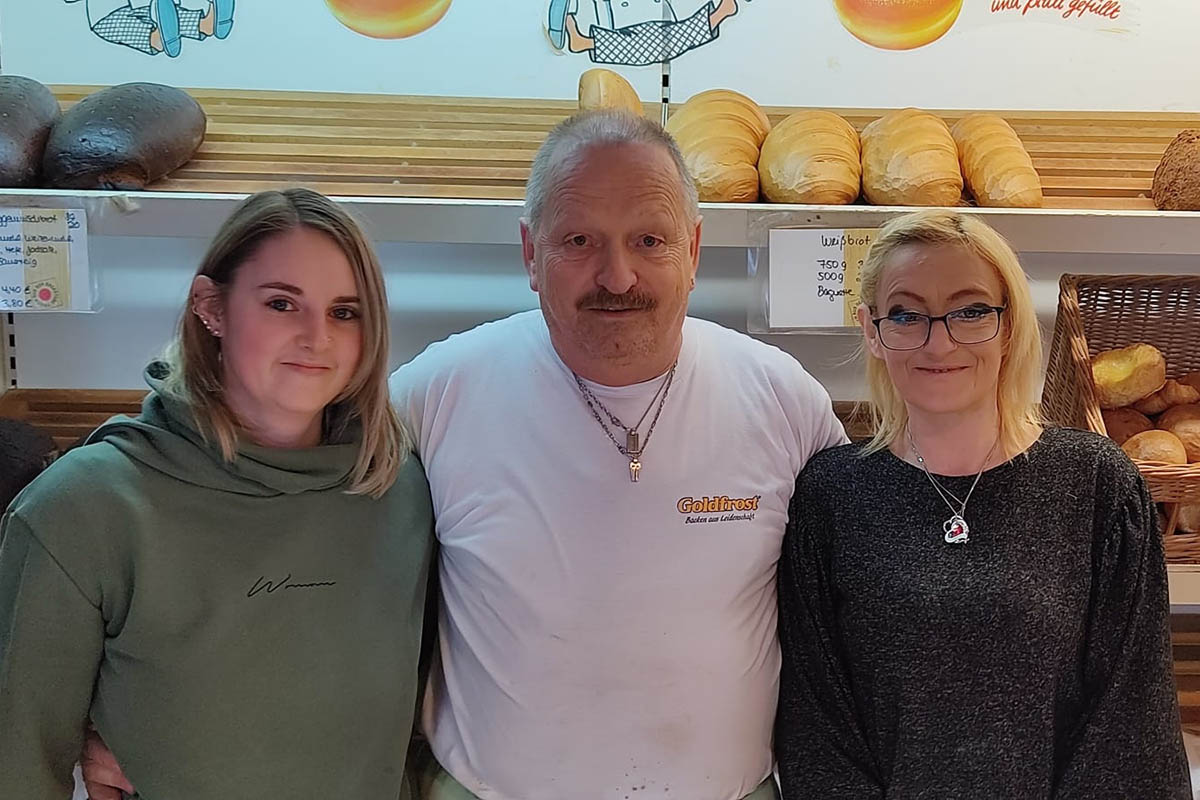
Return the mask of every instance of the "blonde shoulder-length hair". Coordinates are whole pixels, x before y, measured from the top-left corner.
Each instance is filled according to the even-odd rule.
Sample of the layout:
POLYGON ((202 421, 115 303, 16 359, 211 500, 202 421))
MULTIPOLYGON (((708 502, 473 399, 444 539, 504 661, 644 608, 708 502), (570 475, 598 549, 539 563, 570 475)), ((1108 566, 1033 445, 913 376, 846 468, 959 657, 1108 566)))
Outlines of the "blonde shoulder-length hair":
MULTIPOLYGON (((899 248, 914 245, 959 247, 994 267, 1002 286, 1004 348, 999 374, 997 400, 1000 424, 999 448, 1011 456, 1028 446, 1030 438, 1043 428, 1038 396, 1042 357, 1042 339, 1026 276, 1012 247, 994 230, 976 217, 948 210, 930 209, 900 216, 884 225, 874 239, 860 272, 861 297, 872 317, 877 316, 876 301, 879 284, 892 256, 899 248)), ((884 361, 872 355, 864 346, 874 434, 864 452, 883 450, 903 435, 908 421, 907 407, 891 379, 884 361)))
MULTIPOLYGON (((378 258, 357 223, 332 200, 314 191, 301 188, 257 193, 244 200, 221 226, 195 274, 209 277, 225 293, 238 270, 268 238, 304 227, 327 236, 338 245, 351 265, 360 301, 362 348, 359 364, 341 394, 325 409, 324 438, 337 437, 356 421, 362 426, 358 455, 350 477, 348 492, 379 498, 391 486, 413 443, 390 403, 387 386, 388 325, 386 291, 378 258)), ((220 340, 207 332, 192 309, 190 297, 178 322, 177 333, 164 357, 168 371, 160 390, 188 405, 204 438, 216 441, 226 461, 234 461, 239 439, 239 422, 223 398, 220 340)))

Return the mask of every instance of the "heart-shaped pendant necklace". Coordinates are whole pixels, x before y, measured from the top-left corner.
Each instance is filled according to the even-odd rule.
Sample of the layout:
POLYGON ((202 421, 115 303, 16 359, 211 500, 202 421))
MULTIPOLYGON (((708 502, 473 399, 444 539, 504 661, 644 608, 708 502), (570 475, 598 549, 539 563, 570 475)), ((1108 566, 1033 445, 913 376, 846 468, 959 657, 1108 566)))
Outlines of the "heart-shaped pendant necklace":
POLYGON ((969 528, 963 516, 956 514, 944 522, 944 542, 951 544, 959 544, 969 541, 969 528))
POLYGON ((940 486, 929 470, 914 441, 910 430, 906 425, 906 433, 912 452, 936 491, 952 512, 952 516, 943 523, 943 541, 948 544, 964 544, 969 542, 970 528, 964 516, 967 504, 981 477, 983 472, 999 441, 998 435, 982 464, 965 498, 960 500, 957 496, 940 486), (949 498, 957 502, 959 506, 957 511, 949 498))

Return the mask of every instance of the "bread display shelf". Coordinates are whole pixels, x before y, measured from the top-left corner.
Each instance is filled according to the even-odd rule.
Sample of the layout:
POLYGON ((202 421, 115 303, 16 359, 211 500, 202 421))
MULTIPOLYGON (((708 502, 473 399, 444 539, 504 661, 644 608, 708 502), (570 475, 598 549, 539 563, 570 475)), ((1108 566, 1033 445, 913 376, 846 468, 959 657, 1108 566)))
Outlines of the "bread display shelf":
MULTIPOLYGON (((332 195, 496 199, 519 199, 533 154, 549 129, 576 109, 576 101, 435 97, 190 89, 209 117, 206 140, 192 161, 152 188, 162 191, 246 193, 299 181, 332 195)), ((1153 173, 1165 148, 1184 127, 1200 127, 1200 114, 1001 111, 1025 144, 1042 179, 1048 209, 1154 210, 1150 190, 1153 173)), ((881 109, 833 109, 860 130, 886 111, 881 109)), ((97 88, 84 86, 54 86, 56 94, 67 108, 97 88)), ((774 125, 799 108, 763 107, 774 125)), ((951 126, 970 111, 938 111, 951 126)), ((657 118, 659 106, 646 103, 646 114, 657 118)))

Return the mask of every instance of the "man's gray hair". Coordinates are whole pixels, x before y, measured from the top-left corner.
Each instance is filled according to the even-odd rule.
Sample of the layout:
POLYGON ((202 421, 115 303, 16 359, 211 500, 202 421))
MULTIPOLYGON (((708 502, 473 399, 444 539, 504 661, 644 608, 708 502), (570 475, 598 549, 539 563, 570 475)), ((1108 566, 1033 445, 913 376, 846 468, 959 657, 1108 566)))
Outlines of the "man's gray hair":
POLYGON ((578 113, 559 124, 551 131, 537 152, 526 187, 524 214, 531 228, 537 228, 549 193, 553 188, 560 167, 583 149, 597 145, 618 144, 648 144, 660 146, 669 153, 679 174, 681 192, 687 211, 694 220, 699 216, 698 191, 676 142, 660 125, 645 118, 628 112, 613 110, 597 110, 578 113))

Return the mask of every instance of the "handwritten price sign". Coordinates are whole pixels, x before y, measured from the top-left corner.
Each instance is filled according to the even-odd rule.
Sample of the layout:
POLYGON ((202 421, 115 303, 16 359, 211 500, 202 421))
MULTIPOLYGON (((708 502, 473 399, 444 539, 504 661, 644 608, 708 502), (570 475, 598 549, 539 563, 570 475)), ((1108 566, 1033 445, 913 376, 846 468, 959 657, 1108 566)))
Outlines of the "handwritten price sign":
POLYGON ((86 213, 80 210, 0 208, 0 311, 62 310, 71 308, 71 285, 72 269, 87 271, 87 247, 86 213))
POLYGON ((772 328, 813 328, 851 327, 856 325, 856 310, 859 303, 859 280, 860 270, 875 232, 874 229, 786 229, 770 231, 768 239, 770 265, 768 281, 768 326, 772 328))

